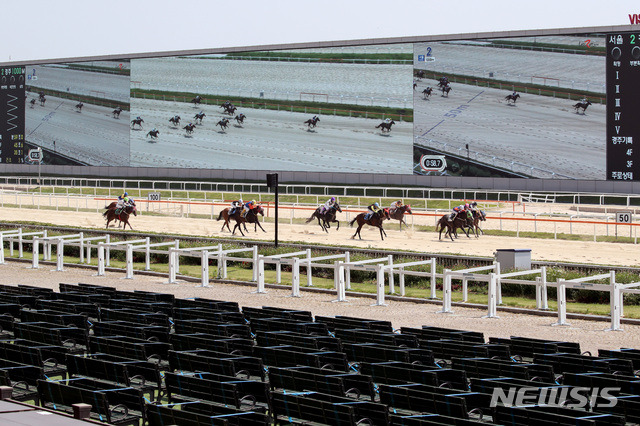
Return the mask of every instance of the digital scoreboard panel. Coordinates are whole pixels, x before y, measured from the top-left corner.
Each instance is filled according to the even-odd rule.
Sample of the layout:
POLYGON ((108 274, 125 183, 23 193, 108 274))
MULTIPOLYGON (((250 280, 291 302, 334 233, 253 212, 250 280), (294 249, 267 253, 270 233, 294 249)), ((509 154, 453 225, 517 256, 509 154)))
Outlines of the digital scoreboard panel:
POLYGON ((15 164, 24 163, 25 120, 25 67, 8 67, 4 68, 0 68, 0 163, 15 164))
POLYGON ((637 116, 640 109, 640 55, 640 32, 635 33, 626 33, 608 34, 607 39, 607 57, 606 68, 607 90, 607 137, 606 141, 607 151, 607 180, 640 181, 640 121, 637 116))

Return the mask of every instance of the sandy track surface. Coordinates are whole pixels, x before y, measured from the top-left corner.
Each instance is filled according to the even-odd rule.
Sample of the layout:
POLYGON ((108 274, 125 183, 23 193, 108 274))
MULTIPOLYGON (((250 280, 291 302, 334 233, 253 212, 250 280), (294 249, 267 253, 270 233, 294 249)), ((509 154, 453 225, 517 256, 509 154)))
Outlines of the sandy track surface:
POLYGON ((108 99, 128 103, 130 92, 130 76, 75 70, 58 66, 34 66, 32 67, 27 67, 27 72, 31 74, 34 68, 38 79, 34 81, 30 79, 30 85, 36 88, 41 88, 68 92, 76 94, 108 99))
POLYGON ((145 121, 143 130, 131 130, 131 166, 244 169, 249 168, 263 169, 267 163, 270 169, 286 171, 290 170, 395 173, 411 173, 413 123, 397 122, 389 134, 382 134, 375 126, 380 124, 380 120, 322 115, 317 128, 309 132, 303 123, 314 115, 312 111, 308 114, 243 108, 235 113, 244 113, 247 117, 241 127, 233 120, 224 132, 216 124, 223 116, 219 107, 203 105, 198 108, 182 102, 148 100, 136 98, 132 100, 132 116, 141 116, 145 121), (207 115, 190 136, 186 134, 184 128, 201 109, 207 115), (159 138, 153 141, 145 135, 154 126, 161 132, 159 138), (174 128, 168 120, 178 114, 182 119, 180 126, 174 128))
POLYGON ((433 80, 422 80, 414 93, 415 137, 416 144, 465 156, 467 143, 471 152, 471 158, 504 167, 509 165, 512 161, 547 171, 533 170, 522 167, 513 170, 537 177, 552 177, 551 172, 582 179, 604 179, 606 171, 605 140, 606 106, 597 104, 590 105, 585 114, 577 114, 572 106, 577 102, 549 97, 522 93, 515 106, 508 106, 504 98, 511 91, 453 83, 449 97, 442 97, 440 92, 435 91, 431 97, 424 101, 421 91, 427 86, 435 87, 437 83, 433 80), (474 152, 484 154, 477 159, 474 152))
POLYGON ((95 270, 68 267, 62 272, 55 272, 51 266, 44 266, 36 270, 27 268, 28 264, 10 261, 0 267, 0 283, 14 285, 21 284, 36 285, 57 290, 60 283, 86 283, 109 286, 128 291, 138 290, 171 293, 181 298, 198 297, 239 302, 240 306, 273 306, 291 309, 309 310, 315 315, 343 315, 392 321, 394 328, 428 325, 483 332, 486 338, 520 336, 554 340, 580 342, 582 350, 596 354, 598 349, 617 349, 623 347, 639 347, 640 325, 623 325, 624 332, 604 332, 610 323, 569 319, 569 327, 551 327, 556 318, 499 312, 500 318, 487 319, 485 310, 455 307, 453 314, 437 314, 440 305, 393 301, 388 301, 388 306, 371 306, 373 299, 348 296, 348 302, 331 303, 336 297, 332 294, 302 292, 302 298, 287 297, 291 290, 267 289, 267 294, 255 294, 253 286, 212 283, 210 288, 196 287, 196 283, 184 282, 165 284, 168 278, 137 275, 131 280, 122 279, 124 274, 108 272, 106 277, 95 277, 95 270))
MULTIPOLYGON (((463 235, 456 241, 444 240, 438 241, 438 234, 431 232, 418 232, 410 230, 398 231, 397 221, 386 226, 387 237, 382 242, 378 229, 366 226, 361 230, 362 239, 350 239, 356 228, 350 228, 346 222, 342 220, 340 230, 332 228, 329 233, 323 232, 316 222, 304 225, 279 224, 279 240, 306 243, 329 244, 367 248, 383 248, 397 250, 406 250, 429 253, 443 253, 493 257, 495 249, 532 249, 531 255, 533 260, 588 263, 621 266, 640 266, 639 246, 630 244, 581 241, 554 240, 492 236, 485 235, 478 238, 468 238, 463 235)), ((221 230, 223 222, 206 219, 164 217, 143 215, 130 219, 134 230, 146 232, 172 233, 208 237, 212 236, 227 238, 231 237, 230 232, 221 230)), ((52 223, 62 226, 77 226, 100 229, 104 229, 105 222, 99 213, 71 212, 6 208, 0 208, 0 221, 12 221, 19 220, 52 223)), ((250 226, 246 237, 238 237, 245 240, 265 240, 272 241, 274 237, 274 225, 266 222, 263 226, 267 232, 258 231, 254 233, 254 226, 250 226)))
MULTIPOLYGON (((184 58, 156 58, 132 60, 131 79, 133 88, 193 92, 204 95, 260 97, 261 91, 265 99, 277 99, 300 100, 300 93, 317 93, 329 95, 328 102, 367 105, 392 106, 411 108, 412 65, 376 65, 356 64, 277 62, 234 60, 219 60, 184 58)), ((326 97, 316 97, 317 102, 327 102, 326 97)), ((311 95, 304 95, 302 100, 312 100, 311 95)))
POLYGON ((129 166, 129 111, 123 111, 118 119, 113 118, 112 114, 113 108, 102 107, 85 103, 80 113, 75 107, 78 102, 51 96, 47 96, 45 106, 41 107, 38 101, 33 108, 27 107, 25 115, 25 126, 26 140, 31 143, 60 153, 90 165, 105 166, 129 166), (55 150, 52 142, 56 141, 55 150))

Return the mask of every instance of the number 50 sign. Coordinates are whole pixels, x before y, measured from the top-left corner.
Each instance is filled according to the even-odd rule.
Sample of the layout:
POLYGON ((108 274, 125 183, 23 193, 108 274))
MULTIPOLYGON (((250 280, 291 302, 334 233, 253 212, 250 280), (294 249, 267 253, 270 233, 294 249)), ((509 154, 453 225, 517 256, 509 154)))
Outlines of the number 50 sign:
POLYGON ((621 212, 617 212, 616 215, 616 222, 619 223, 632 223, 632 212, 630 211, 625 211, 621 212))

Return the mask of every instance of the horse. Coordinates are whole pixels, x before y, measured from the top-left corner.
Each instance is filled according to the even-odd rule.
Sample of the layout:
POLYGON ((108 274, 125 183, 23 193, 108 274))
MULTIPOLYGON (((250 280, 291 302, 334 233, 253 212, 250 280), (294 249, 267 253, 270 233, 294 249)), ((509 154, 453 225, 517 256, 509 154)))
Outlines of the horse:
POLYGON ((442 97, 448 97, 450 90, 451 92, 451 87, 447 82, 447 84, 441 87, 442 93, 442 97))
POLYGON ((340 222, 336 218, 338 212, 343 212, 337 202, 327 210, 321 213, 323 206, 318 207, 314 212, 311 217, 307 219, 305 223, 309 223, 316 217, 319 225, 326 233, 330 227, 330 223, 333 222, 337 223, 337 227, 336 230, 339 230, 340 222))
POLYGON ((133 129, 137 124, 142 130, 142 123, 145 121, 141 118, 137 118, 131 121, 131 129, 133 129))
POLYGON ((423 70, 418 70, 416 73, 416 75, 419 80, 423 78, 426 78, 426 72, 423 70))
POLYGON ((320 121, 319 117, 315 116, 314 117, 304 122, 304 124, 307 124, 309 130, 316 127, 317 123, 320 121))
POLYGON ((592 104, 589 100, 584 100, 577 103, 573 106, 577 114, 579 113, 579 109, 582 109, 582 114, 584 115, 589 105, 593 105, 592 104))
POLYGON ((386 132, 385 131, 389 133, 393 124, 395 124, 395 121, 392 120, 388 122, 385 121, 381 123, 377 126, 374 127, 376 128, 380 128, 382 133, 386 132))
POLYGON ((82 102, 79 102, 79 103, 75 105, 75 108, 79 111, 77 112, 81 112, 81 110, 84 105, 82 102))
POLYGON ((434 90, 430 87, 428 87, 422 91, 423 97, 425 100, 429 98, 432 93, 432 90, 434 90))
POLYGON ((194 118, 197 125, 198 123, 199 120, 199 124, 202 124, 202 119, 207 116, 206 115, 202 110, 200 113, 195 114, 194 118))
POLYGON ((186 129, 186 134, 189 135, 193 133, 193 131, 195 128, 196 127, 195 124, 190 123, 183 128, 185 131, 186 129))
POLYGON ((233 116, 235 113, 235 112, 237 109, 238 108, 231 104, 224 108, 224 112, 223 113, 233 116))
POLYGON ((135 205, 126 205, 117 215, 115 209, 113 210, 108 209, 103 213, 103 217, 105 217, 107 221, 106 224, 106 228, 108 228, 110 222, 114 220, 118 220, 124 224, 123 229, 124 230, 128 224, 131 229, 133 229, 128 220, 132 212, 134 216, 137 216, 136 208, 135 205))
POLYGON ((159 130, 155 129, 153 129, 147 133, 146 137, 151 137, 152 140, 156 139, 160 133, 159 130))
POLYGON ((181 118, 179 115, 175 115, 175 116, 169 119, 169 122, 175 127, 179 126, 181 118))
POLYGON ((448 234, 452 241, 454 241, 453 236, 455 235, 457 239, 457 229, 462 229, 465 234, 469 237, 469 235, 465 228, 471 227, 472 220, 471 222, 470 212, 468 212, 467 216, 457 215, 453 220, 449 221, 449 215, 445 215, 440 218, 436 226, 436 229, 439 233, 439 239, 440 241, 442 232, 446 227, 445 238, 448 234))
POLYGON ((503 99, 506 100, 508 105, 510 105, 512 101, 514 106, 517 100, 520 96, 520 94, 509 94, 503 99))
POLYGON ((448 78, 443 76, 438 81, 438 87, 442 88, 449 84, 449 82, 448 78))
POLYGON ((120 113, 124 110, 120 107, 118 107, 112 111, 112 113, 113 117, 119 119, 120 113))
POLYGON ((480 228, 479 223, 481 221, 486 221, 486 215, 484 211, 480 210, 472 210, 472 228, 474 232, 476 237, 479 237, 478 232, 479 229, 480 233, 484 235, 484 231, 480 228))
POLYGON ((231 234, 234 235, 237 228, 244 237, 245 235, 242 231, 241 225, 244 226, 246 232, 247 232, 246 223, 254 223, 254 232, 257 232, 257 227, 260 227, 263 232, 266 232, 259 222, 258 214, 264 216, 264 210, 260 204, 253 209, 248 211, 244 217, 242 215, 242 207, 237 208, 233 215, 229 215, 230 208, 227 208, 221 211, 217 220, 225 219, 225 222, 220 230, 223 231, 225 226, 231 231, 228 224, 231 219, 235 219, 236 223, 231 234))
POLYGON ((381 212, 375 213, 371 215, 367 220, 365 217, 368 213, 361 213, 356 216, 349 224, 351 227, 356 222, 358 223, 358 227, 351 239, 354 239, 357 234, 361 240, 360 230, 365 224, 379 228, 382 241, 386 235, 386 233, 383 228, 383 221, 386 219, 390 219, 388 209, 383 209, 381 212))
POLYGON ((402 224, 403 224, 407 227, 409 226, 408 225, 404 219, 404 214, 413 214, 409 205, 403 205, 396 208, 392 211, 390 209, 389 213, 390 219, 399 220, 400 224, 400 230, 402 230, 402 224))
POLYGON ((42 95, 41 93, 40 99, 39 97, 40 104, 43 108, 45 106, 46 98, 43 93, 42 95))
POLYGON ((234 118, 237 122, 238 124, 242 125, 244 123, 244 119, 247 117, 245 115, 241 113, 241 114, 236 115, 236 117, 234 118))
POLYGON ((415 91, 417 87, 417 83, 415 80, 413 83, 413 90, 415 91))
POLYGON ((200 104, 202 100, 202 97, 199 95, 198 95, 189 102, 194 103, 194 107, 200 104))
POLYGON ((217 124, 216 122, 216 126, 220 126, 222 131, 224 132, 228 126, 229 122, 229 119, 225 118, 222 118, 217 124))
POLYGON ((34 99, 33 97, 29 103, 30 103, 30 108, 34 108, 36 101, 35 97, 34 99))

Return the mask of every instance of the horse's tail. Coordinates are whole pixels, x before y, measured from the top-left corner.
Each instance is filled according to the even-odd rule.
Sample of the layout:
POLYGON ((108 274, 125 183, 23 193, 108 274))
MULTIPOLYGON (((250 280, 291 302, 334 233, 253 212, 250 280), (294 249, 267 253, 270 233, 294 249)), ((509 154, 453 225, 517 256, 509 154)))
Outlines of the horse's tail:
POLYGON ((106 209, 104 213, 103 211, 103 217, 107 217, 108 213, 109 213, 108 206, 106 206, 105 209, 106 209))
POLYGON ((383 125, 381 124, 377 125, 379 126, 375 126, 375 128, 379 128, 383 125))
POLYGON ((218 221, 222 219, 224 210, 222 210, 219 215, 217 219, 216 220, 218 221))
POLYGON ((349 222, 349 226, 353 226, 354 222, 356 221, 358 216, 357 215, 354 219, 349 222))
POLYGON ((312 216, 305 221, 305 223, 310 223, 313 219, 314 221, 315 215, 315 211, 313 215, 312 213, 312 216))

